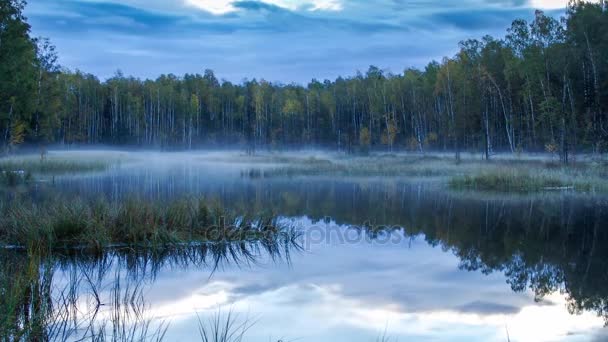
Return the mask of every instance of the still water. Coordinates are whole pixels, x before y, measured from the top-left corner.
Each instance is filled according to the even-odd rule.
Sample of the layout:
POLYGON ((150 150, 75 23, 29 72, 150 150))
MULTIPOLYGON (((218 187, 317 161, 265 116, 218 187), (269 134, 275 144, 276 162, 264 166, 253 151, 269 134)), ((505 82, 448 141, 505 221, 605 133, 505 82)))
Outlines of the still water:
MULTIPOLYGON (((249 177, 251 168, 270 168, 274 166, 235 162, 218 154, 144 154, 105 172, 60 177, 13 196, 42 196, 56 190, 75 197, 119 200, 132 197, 165 200, 201 195, 243 213, 273 213, 303 233, 298 245, 286 244, 275 250, 251 243, 245 246, 207 246, 191 251, 167 252, 163 255, 118 251, 102 256, 60 255, 41 261, 43 273, 51 275, 46 293, 56 303, 70 302, 75 310, 61 314, 51 325, 56 327, 58 339, 78 340, 99 328, 150 341, 164 333, 164 341, 201 341, 199 325, 208 326, 216 319, 246 328, 245 341, 598 341, 608 340, 604 326, 608 314, 608 204, 606 198, 592 195, 554 194, 505 196, 448 191, 441 180, 363 177, 249 177), (64 320, 78 322, 67 329, 64 320)), ((17 271, 28 268, 28 256, 3 251, 2 259, 17 271)))

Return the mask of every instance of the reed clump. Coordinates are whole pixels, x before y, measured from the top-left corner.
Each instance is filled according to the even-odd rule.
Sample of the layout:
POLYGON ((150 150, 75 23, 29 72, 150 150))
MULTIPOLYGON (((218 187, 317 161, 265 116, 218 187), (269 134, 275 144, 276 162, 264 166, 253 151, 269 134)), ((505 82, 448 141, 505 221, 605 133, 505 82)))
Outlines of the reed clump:
POLYGON ((470 157, 456 163, 453 158, 440 155, 392 155, 388 154, 363 157, 345 157, 328 160, 307 161, 303 159, 285 163, 259 171, 253 170, 243 175, 253 178, 291 177, 305 176, 312 177, 316 176, 395 177, 435 178, 446 182, 448 186, 454 189, 469 189, 483 191, 523 193, 570 190, 580 192, 608 192, 608 170, 605 163, 587 160, 565 165, 546 158, 524 158, 520 159, 498 158, 488 161, 470 157))
POLYGON ((584 192, 605 190, 605 185, 600 182, 595 182, 590 178, 579 177, 560 171, 537 170, 535 172, 524 170, 511 169, 513 170, 495 170, 491 172, 485 171, 471 175, 463 175, 450 178, 450 186, 454 189, 470 189, 482 191, 509 192, 530 192, 553 191, 562 191, 567 190, 584 192))
POLYGON ((46 159, 24 158, 12 158, 10 159, 0 160, 0 171, 11 173, 15 173, 24 172, 32 174, 61 174, 83 172, 101 171, 105 170, 109 167, 108 163, 101 161, 96 161, 90 160, 86 161, 59 159, 46 159))
POLYGON ((271 217, 266 218, 260 217, 248 218, 233 214, 203 199, 182 199, 169 202, 155 202, 138 199, 130 199, 116 203, 110 203, 104 200, 89 201, 77 199, 56 198, 39 203, 15 200, 0 203, 0 246, 31 250, 66 249, 74 248, 94 250, 120 246, 154 248, 183 244, 214 242, 228 242, 276 239, 277 235, 289 231, 286 227, 278 224, 278 219, 271 217))
POLYGON ((23 184, 27 184, 33 180, 33 176, 30 172, 20 171, 0 171, 0 185, 11 186, 15 186, 23 184))
POLYGON ((199 329, 200 340, 203 342, 241 342, 245 340, 245 335, 256 323, 248 320, 249 319, 240 320, 237 314, 230 310, 224 315, 219 309, 218 312, 206 320, 197 314, 199 329))

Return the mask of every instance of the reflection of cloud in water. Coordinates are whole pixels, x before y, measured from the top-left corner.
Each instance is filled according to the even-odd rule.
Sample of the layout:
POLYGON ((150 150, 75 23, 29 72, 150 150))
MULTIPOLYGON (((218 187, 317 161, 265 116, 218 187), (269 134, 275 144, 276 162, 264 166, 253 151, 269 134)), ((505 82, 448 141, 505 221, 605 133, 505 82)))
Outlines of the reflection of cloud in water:
POLYGON ((476 301, 463 305, 458 308, 458 311, 465 313, 480 314, 485 315, 506 313, 504 314, 516 314, 520 312, 520 308, 513 306, 489 302, 479 301, 476 301))
MULTIPOLYGON (((452 340, 506 341, 506 326, 512 341, 539 341, 560 340, 566 338, 568 334, 579 334, 601 326, 602 322, 591 314, 571 316, 563 310, 564 301, 556 294, 554 299, 559 304, 550 306, 527 305, 522 307, 518 313, 487 313, 483 314, 452 311, 409 312, 392 306, 383 306, 345 297, 339 288, 312 286, 314 285, 292 285, 246 297, 229 305, 243 316, 258 320, 256 325, 249 335, 251 341, 266 341, 269 336, 286 336, 293 339, 300 338, 307 341, 371 341, 387 326, 392 337, 411 338, 430 340, 444 339, 448 336, 452 340)), ((173 321, 173 327, 169 332, 170 336, 195 328, 196 320, 193 318, 182 322, 173 321)), ((200 312, 204 315, 215 313, 216 307, 200 312)), ((169 305, 158 309, 172 311, 169 305)))
POLYGON ((218 305, 227 308, 232 307, 244 317, 248 315, 258 321, 249 335, 253 341, 267 341, 270 335, 316 341, 324 340, 341 341, 371 341, 388 325, 390 335, 422 339, 439 339, 449 336, 455 340, 506 340, 506 326, 512 341, 533 341, 560 340, 602 327, 603 321, 589 312, 575 317, 567 313, 565 299, 559 294, 549 295, 542 303, 535 303, 531 293, 513 293, 502 275, 497 273, 486 276, 478 272, 465 272, 458 270, 459 259, 436 248, 429 247, 421 238, 396 245, 377 246, 364 243, 352 245, 315 246, 310 252, 293 256, 292 265, 263 263, 253 268, 229 266, 218 272, 209 281, 207 272, 194 270, 161 272, 147 296, 154 312, 172 321, 168 334, 178 338, 183 331, 196 331, 196 311, 206 315, 216 311, 218 305))

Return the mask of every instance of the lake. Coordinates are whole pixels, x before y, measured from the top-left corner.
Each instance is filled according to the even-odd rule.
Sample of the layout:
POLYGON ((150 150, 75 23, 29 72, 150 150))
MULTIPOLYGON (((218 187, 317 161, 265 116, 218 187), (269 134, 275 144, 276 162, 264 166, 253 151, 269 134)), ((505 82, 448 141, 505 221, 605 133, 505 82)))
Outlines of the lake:
MULTIPOLYGON (((274 164, 239 161, 238 152, 190 153, 124 153, 126 160, 106 171, 59 176, 2 195, 7 201, 19 197, 38 199, 58 192, 71 197, 117 201, 136 197, 159 201, 201 196, 243 214, 271 213, 302 233, 299 241, 272 248, 253 242, 240 246, 205 245, 182 250, 158 252, 119 250, 93 256, 78 252, 60 253, 38 260, 18 251, 1 251, 3 277, 36 269, 35 292, 42 297, 22 299, 35 309, 42 303, 52 306, 58 315, 45 324, 55 340, 76 341, 95 332, 119 336, 124 340, 153 340, 162 336, 167 341, 202 341, 199 332, 215 325, 231 324, 235 339, 245 330, 243 341, 598 341, 608 339, 604 325, 608 320, 608 199, 604 196, 564 192, 529 195, 506 195, 451 191, 436 178, 295 176, 256 177, 250 170, 272 168, 274 164)), ((74 159, 84 152, 63 152, 74 159)), ((104 159, 108 152, 96 152, 104 159)))

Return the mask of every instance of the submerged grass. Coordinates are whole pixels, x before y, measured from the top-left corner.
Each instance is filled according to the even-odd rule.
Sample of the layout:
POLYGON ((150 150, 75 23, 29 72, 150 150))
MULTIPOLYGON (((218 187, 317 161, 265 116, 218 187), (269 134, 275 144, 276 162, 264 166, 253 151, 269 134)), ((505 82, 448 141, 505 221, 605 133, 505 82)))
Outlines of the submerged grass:
POLYGON ((245 241, 275 239, 283 233, 287 233, 288 229, 278 224, 276 218, 248 218, 235 215, 202 199, 182 199, 167 203, 133 199, 117 203, 109 203, 103 200, 91 201, 76 199, 57 198, 39 203, 14 200, 0 203, 0 246, 26 249, 32 251, 42 251, 50 249, 71 249, 75 248, 99 251, 109 247, 127 246, 131 247, 160 248, 182 244, 245 241))

